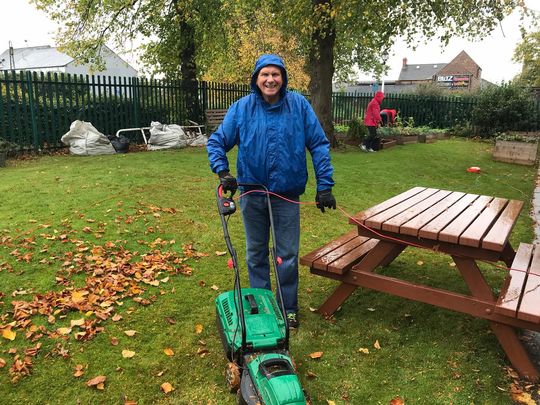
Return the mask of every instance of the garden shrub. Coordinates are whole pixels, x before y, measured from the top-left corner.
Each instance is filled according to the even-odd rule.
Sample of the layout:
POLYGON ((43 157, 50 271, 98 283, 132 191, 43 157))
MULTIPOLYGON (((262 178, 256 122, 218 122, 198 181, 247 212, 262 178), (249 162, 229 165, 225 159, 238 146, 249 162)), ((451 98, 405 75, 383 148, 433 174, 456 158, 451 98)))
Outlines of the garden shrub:
POLYGON ((477 102, 472 111, 472 124, 475 126, 476 134, 482 137, 491 137, 498 133, 511 130, 520 131, 534 130, 536 117, 536 112, 534 106, 534 102, 529 91, 513 83, 497 86, 493 86, 483 90, 478 95, 477 102))
POLYGON ((347 134, 348 138, 354 140, 361 141, 364 139, 368 132, 366 127, 363 122, 360 118, 353 118, 349 123, 349 128, 347 134))

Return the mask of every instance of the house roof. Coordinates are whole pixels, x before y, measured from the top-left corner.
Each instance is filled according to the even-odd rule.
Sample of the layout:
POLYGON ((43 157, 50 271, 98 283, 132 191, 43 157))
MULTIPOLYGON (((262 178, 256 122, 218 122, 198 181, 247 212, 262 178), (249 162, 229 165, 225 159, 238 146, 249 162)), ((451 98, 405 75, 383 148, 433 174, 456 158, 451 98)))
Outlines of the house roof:
MULTIPOLYGON (((73 58, 53 47, 49 46, 35 46, 37 47, 15 48, 13 50, 14 63, 15 65, 13 68, 18 70, 44 68, 48 68, 61 67, 65 66, 74 60, 73 58)), ((0 69, 11 69, 9 49, 0 54, 0 69)))
POLYGON ((443 68, 448 64, 446 63, 433 63, 429 64, 404 64, 401 70, 398 80, 402 81, 413 80, 411 81, 420 80, 429 80, 443 68))

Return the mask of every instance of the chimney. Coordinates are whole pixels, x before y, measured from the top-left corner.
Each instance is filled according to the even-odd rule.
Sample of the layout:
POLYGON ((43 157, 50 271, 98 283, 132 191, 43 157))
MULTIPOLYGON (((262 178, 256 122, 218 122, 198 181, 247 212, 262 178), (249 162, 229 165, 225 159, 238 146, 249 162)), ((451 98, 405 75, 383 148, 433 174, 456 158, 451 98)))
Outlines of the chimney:
POLYGON ((403 67, 406 67, 407 65, 408 60, 405 56, 403 59, 403 67))

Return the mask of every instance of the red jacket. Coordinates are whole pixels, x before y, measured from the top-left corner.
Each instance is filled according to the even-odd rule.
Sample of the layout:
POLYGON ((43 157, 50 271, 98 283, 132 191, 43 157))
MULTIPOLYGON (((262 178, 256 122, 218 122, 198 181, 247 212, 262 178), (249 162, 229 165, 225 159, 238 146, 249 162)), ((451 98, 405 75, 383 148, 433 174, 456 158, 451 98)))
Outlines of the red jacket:
POLYGON ((397 113, 395 109, 384 109, 380 112, 382 113, 386 113, 388 117, 388 123, 390 124, 394 124, 395 121, 395 117, 397 113))
POLYGON ((384 97, 384 93, 381 91, 377 91, 374 96, 372 100, 370 101, 368 105, 365 113, 364 122, 366 126, 378 126, 378 123, 381 122, 380 110, 380 106, 384 97))

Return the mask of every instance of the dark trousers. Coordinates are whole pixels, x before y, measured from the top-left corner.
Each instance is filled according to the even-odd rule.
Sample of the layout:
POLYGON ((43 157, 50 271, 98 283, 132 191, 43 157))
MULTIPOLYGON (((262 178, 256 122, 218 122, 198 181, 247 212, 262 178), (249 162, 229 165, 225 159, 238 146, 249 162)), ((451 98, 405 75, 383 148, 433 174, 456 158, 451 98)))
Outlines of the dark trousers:
POLYGON ((363 143, 366 148, 371 149, 377 151, 380 149, 380 139, 377 134, 377 127, 375 126, 367 126, 368 132, 368 136, 365 138, 363 143))

